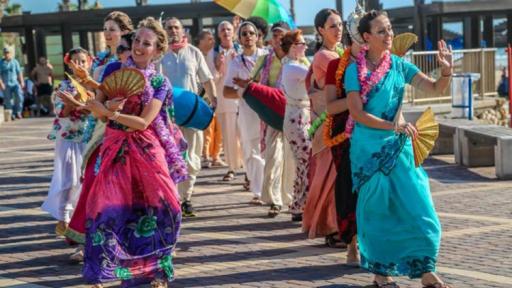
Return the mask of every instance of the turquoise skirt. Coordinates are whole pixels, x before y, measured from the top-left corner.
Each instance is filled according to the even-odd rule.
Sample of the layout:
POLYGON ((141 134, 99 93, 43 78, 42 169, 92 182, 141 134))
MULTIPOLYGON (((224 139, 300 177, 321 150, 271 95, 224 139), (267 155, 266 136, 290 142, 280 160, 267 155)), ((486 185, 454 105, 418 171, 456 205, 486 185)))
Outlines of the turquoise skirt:
POLYGON ((358 231, 358 237, 362 268, 379 275, 392 276, 406 275, 412 278, 420 278, 423 273, 435 271, 436 261, 439 249, 441 234, 441 226, 435 210, 430 191, 428 177, 424 169, 415 167, 411 140, 404 135, 397 136, 391 131, 379 131, 357 127, 352 139, 350 154, 351 154, 354 188, 358 194, 356 215, 358 231))

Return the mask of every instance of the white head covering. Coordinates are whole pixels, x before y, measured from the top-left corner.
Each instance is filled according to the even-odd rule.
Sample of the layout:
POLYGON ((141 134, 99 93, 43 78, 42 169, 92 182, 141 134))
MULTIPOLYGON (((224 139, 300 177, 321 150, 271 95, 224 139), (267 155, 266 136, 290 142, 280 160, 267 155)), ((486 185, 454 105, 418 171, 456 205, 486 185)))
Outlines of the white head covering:
POLYGON ((354 13, 353 11, 348 17, 347 22, 347 31, 349 34, 353 42, 355 42, 361 45, 365 44, 365 42, 363 38, 360 34, 358 30, 359 22, 364 15, 365 15, 364 7, 358 0, 356 6, 354 13))

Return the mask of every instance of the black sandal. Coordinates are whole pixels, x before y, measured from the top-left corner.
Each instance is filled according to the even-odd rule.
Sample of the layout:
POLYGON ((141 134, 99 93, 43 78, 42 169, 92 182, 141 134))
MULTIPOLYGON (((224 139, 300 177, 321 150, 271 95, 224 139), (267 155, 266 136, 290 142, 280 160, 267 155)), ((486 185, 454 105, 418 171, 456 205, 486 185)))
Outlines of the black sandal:
POLYGON ((273 204, 271 204, 268 214, 268 217, 273 218, 280 214, 281 207, 277 205, 273 204))
POLYGON ((377 281, 373 281, 373 285, 376 287, 381 288, 400 288, 400 287, 395 281, 382 283, 380 285, 377 281))
POLYGON ((341 240, 336 238, 335 236, 337 236, 337 233, 332 233, 334 234, 327 235, 325 238, 325 245, 331 248, 345 248, 348 246, 341 240))
POLYGON ((224 177, 223 176, 223 181, 231 181, 235 179, 235 175, 234 171, 228 171, 224 177))

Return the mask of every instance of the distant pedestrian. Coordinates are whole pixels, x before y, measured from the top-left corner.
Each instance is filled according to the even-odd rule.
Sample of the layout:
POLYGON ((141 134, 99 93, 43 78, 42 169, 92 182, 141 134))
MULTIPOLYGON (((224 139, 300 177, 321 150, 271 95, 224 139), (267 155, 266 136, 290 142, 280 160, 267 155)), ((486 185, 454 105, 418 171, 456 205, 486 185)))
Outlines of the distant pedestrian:
POLYGON ((22 90, 24 87, 24 79, 22 70, 18 61, 14 57, 12 48, 5 47, 3 50, 4 57, 0 60, 0 73, 1 77, 0 82, 0 89, 2 90, 4 97, 4 101, 5 113, 9 114, 12 120, 22 118, 23 102, 23 94, 22 90))
POLYGON ((497 89, 498 95, 501 97, 508 97, 509 91, 509 78, 507 75, 507 68, 503 66, 501 78, 497 89))
POLYGON ((31 73, 31 77, 36 85, 36 89, 37 93, 36 98, 37 109, 36 113, 39 117, 41 110, 46 110, 51 115, 53 115, 53 105, 52 101, 51 96, 53 89, 53 67, 48 61, 45 57, 40 57, 38 63, 31 73))

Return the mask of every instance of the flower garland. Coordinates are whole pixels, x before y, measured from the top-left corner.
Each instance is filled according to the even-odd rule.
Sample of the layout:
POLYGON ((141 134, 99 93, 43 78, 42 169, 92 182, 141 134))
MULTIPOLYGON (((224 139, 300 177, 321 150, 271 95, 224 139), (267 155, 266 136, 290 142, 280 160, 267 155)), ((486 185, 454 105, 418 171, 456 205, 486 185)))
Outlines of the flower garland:
MULTIPOLYGON (((380 82, 390 69, 391 65, 391 59, 390 52, 386 51, 380 62, 374 72, 368 77, 368 72, 366 59, 366 55, 368 50, 368 46, 363 46, 358 56, 356 61, 357 65, 358 79, 361 87, 360 93, 360 97, 362 101, 363 105, 367 103, 368 99, 367 97, 368 93, 372 90, 374 86, 380 82)), ((348 137, 350 137, 355 126, 355 122, 351 116, 349 116, 345 129, 345 134, 346 132, 348 137)))
MULTIPOLYGON (((326 111, 324 111, 321 115, 312 122, 310 127, 308 130, 308 135, 311 139, 312 138, 316 131, 327 118, 327 116, 328 116, 326 111)), ((344 50, 341 47, 337 46, 336 45, 335 51, 332 52, 336 52, 341 58, 344 54, 344 50)), ((324 48, 330 51, 333 51, 326 48, 324 48)))
POLYGON ((326 119, 327 117, 327 112, 324 111, 321 115, 314 120, 312 122, 310 127, 308 128, 307 132, 309 137, 312 139, 316 131, 326 119))
MULTIPOLYGON (((162 108, 160 112, 156 117, 151 124, 151 126, 157 135, 165 152, 165 156, 169 171, 171 177, 176 184, 184 181, 188 179, 188 172, 186 163, 182 156, 178 146, 171 134, 170 127, 170 121, 166 109, 162 108)), ((123 67, 128 67, 135 68, 143 73, 145 79, 147 79, 142 98, 142 104, 147 105, 153 98, 156 93, 166 93, 166 96, 162 107, 167 107, 172 100, 172 87, 169 81, 164 78, 157 72, 153 63, 144 69, 137 69, 131 57, 130 57, 123 67)))
MULTIPOLYGON (((347 134, 343 132, 339 134, 332 138, 332 128, 334 120, 334 115, 327 115, 327 116, 323 130, 323 140, 324 144, 328 147, 332 147, 337 145, 343 142, 348 138, 347 134)), ((336 92, 337 96, 342 95, 343 83, 343 77, 346 70, 350 62, 350 58, 351 54, 350 48, 346 48, 340 60, 337 68, 335 76, 336 82, 336 92)))

